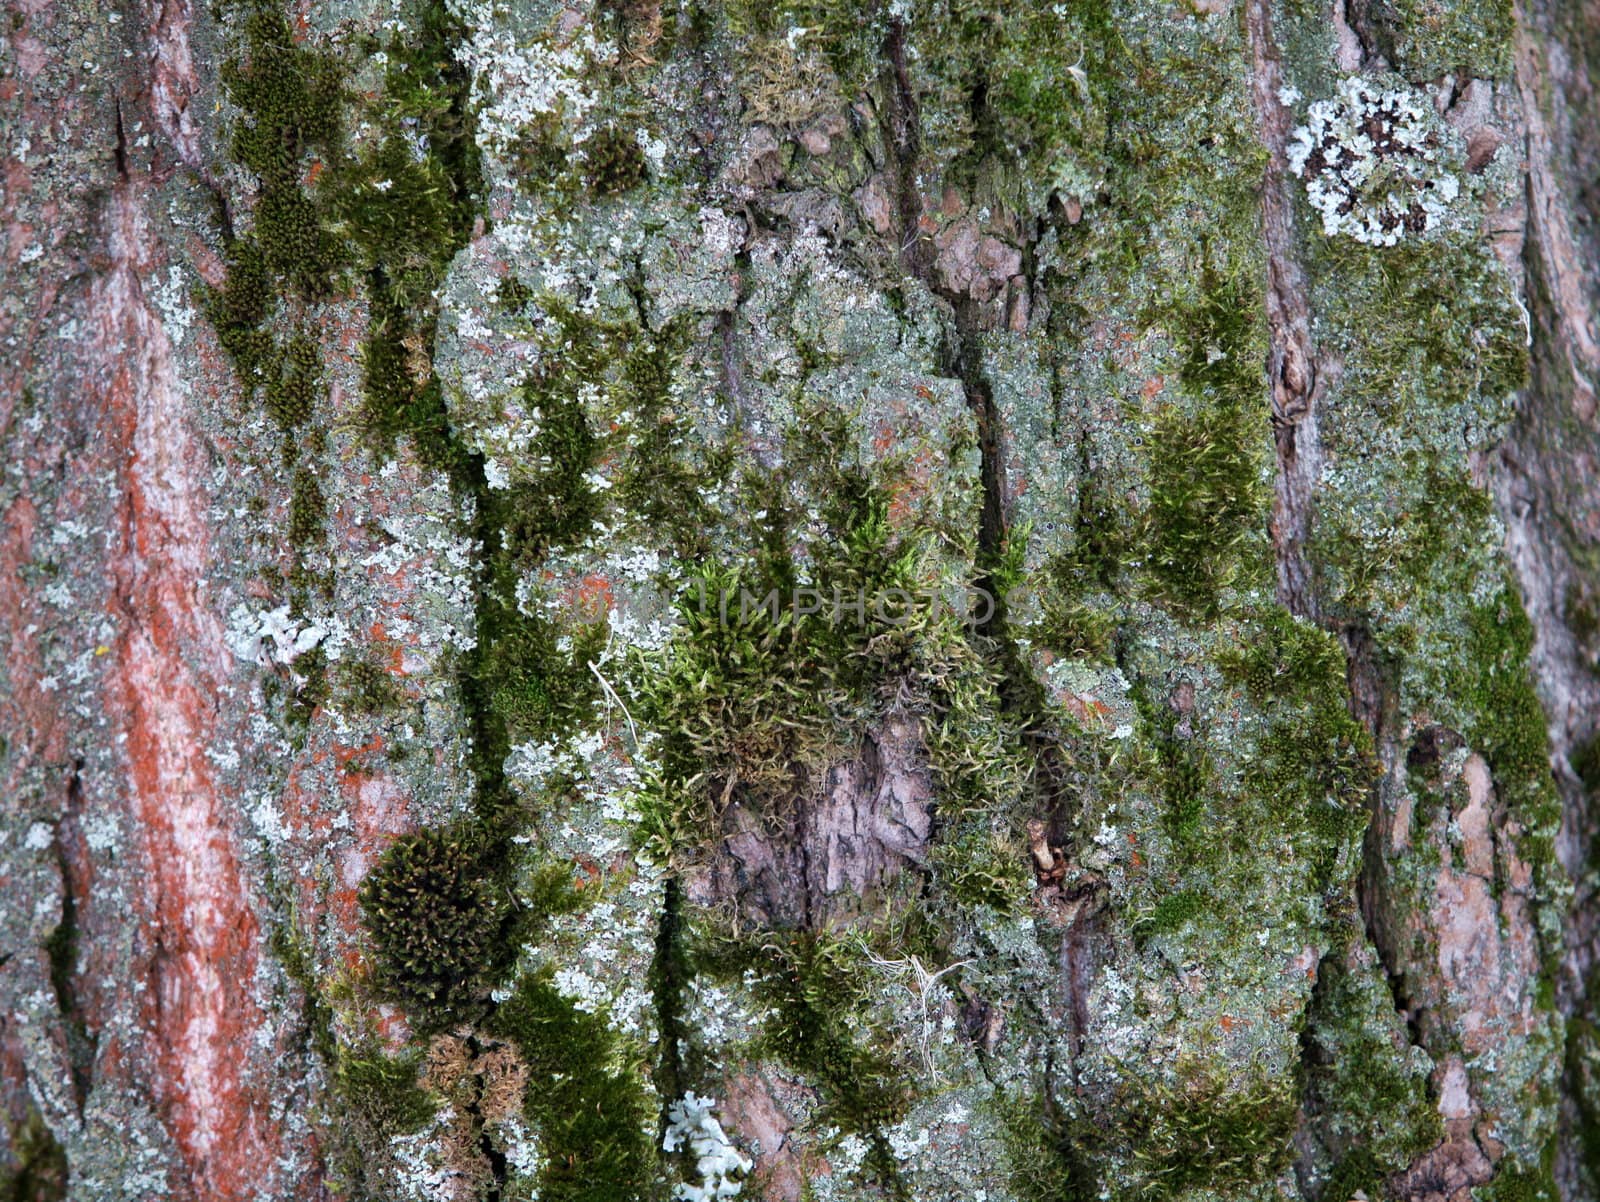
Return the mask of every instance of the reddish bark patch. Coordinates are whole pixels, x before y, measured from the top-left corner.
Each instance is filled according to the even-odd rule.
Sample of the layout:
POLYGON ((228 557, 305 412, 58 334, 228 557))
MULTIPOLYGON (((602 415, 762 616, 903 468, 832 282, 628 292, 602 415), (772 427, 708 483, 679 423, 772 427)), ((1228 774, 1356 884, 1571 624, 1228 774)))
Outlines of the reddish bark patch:
POLYGON ((114 447, 122 500, 120 542, 112 551, 112 608, 120 629, 111 650, 115 669, 107 675, 105 712, 113 717, 126 759, 129 819, 144 868, 134 900, 140 927, 134 975, 145 983, 139 1002, 147 1031, 152 1094, 183 1158, 193 1196, 219 1199, 252 1197, 283 1146, 266 1097, 243 1079, 252 1049, 269 1022, 252 990, 260 933, 250 901, 254 891, 234 846, 228 799, 220 794, 207 753, 218 737, 219 688, 229 665, 221 627, 204 594, 208 533, 200 475, 201 448, 189 424, 164 328, 145 302, 139 278, 148 241, 132 189, 124 186, 111 202, 113 263, 89 297, 100 406, 114 447))

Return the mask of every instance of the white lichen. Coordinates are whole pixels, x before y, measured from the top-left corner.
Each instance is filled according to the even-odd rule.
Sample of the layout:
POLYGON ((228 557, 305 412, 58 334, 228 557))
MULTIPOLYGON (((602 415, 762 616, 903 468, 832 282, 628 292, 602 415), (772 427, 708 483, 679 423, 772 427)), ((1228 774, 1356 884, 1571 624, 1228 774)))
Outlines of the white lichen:
POLYGON ((1316 101, 1309 107, 1307 124, 1295 130, 1287 153, 1291 172, 1305 180, 1308 199, 1321 216, 1325 235, 1344 234, 1369 245, 1393 246, 1406 234, 1420 234, 1438 227, 1459 191, 1459 180, 1442 164, 1443 135, 1428 117, 1425 100, 1409 90, 1380 90, 1360 75, 1341 80, 1337 97, 1316 101))
POLYGON ((231 649, 239 660, 265 666, 273 662, 288 664, 321 643, 328 633, 320 626, 306 623, 292 615, 289 604, 254 613, 249 606, 241 604, 232 608, 227 638, 231 649))
POLYGON ((685 1148, 695 1157, 699 1184, 681 1183, 674 1187, 673 1197, 691 1202, 703 1202, 736 1196, 742 1191, 743 1177, 753 1169, 753 1161, 739 1152, 712 1113, 717 1100, 699 1097, 691 1091, 668 1110, 669 1124, 663 1140, 663 1148, 670 1153, 685 1148))

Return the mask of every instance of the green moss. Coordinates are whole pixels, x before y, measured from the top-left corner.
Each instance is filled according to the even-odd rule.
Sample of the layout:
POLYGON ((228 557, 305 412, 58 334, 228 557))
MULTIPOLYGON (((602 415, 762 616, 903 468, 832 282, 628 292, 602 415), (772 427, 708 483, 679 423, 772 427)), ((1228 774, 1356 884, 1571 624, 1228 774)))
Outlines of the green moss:
POLYGON ((299 47, 285 15, 274 7, 263 3, 253 7, 243 26, 243 56, 223 63, 222 78, 230 101, 243 112, 234 129, 232 148, 235 157, 266 183, 280 183, 295 176, 302 155, 313 147, 330 148, 339 134, 339 111, 342 98, 342 74, 335 59, 299 47))
POLYGON ((876 77, 879 69, 879 52, 888 27, 881 8, 874 0, 780 0, 764 3, 759 0, 735 0, 724 7, 729 26, 738 37, 762 41, 784 39, 795 29, 803 30, 806 47, 820 50, 840 81, 846 96, 852 96, 876 77))
POLYGON ((336 245, 324 227, 317 206, 300 185, 306 157, 315 148, 330 162, 337 152, 343 96, 342 71, 334 58, 299 47, 283 13, 264 5, 255 8, 245 22, 242 55, 224 62, 222 77, 230 101, 242 111, 234 126, 232 149, 236 158, 258 176, 261 188, 255 207, 253 240, 265 270, 289 286, 306 293, 324 292, 338 257, 336 245))
POLYGON ((455 1011, 481 999, 506 968, 512 951, 508 937, 512 916, 507 910, 505 885, 495 867, 497 856, 479 827, 466 821, 426 830, 402 837, 388 848, 360 888, 360 902, 373 945, 381 988, 425 1023, 446 1022, 455 1011))
POLYGON ((610 629, 604 620, 567 635, 572 645, 563 651, 557 628, 549 621, 519 613, 505 615, 505 622, 490 629, 492 670, 484 682, 488 701, 515 741, 538 741, 589 725, 599 696, 599 684, 587 663, 599 659, 610 629))
POLYGON ((1148 918, 1136 924, 1136 934, 1146 937, 1178 931, 1208 910, 1208 901, 1204 894, 1193 890, 1181 890, 1162 897, 1151 910, 1148 918))
POLYGON ((513 1042, 529 1068, 531 1085, 525 1095, 525 1116, 538 1134, 545 1165, 538 1180, 538 1196, 545 1202, 613 1202, 650 1197, 657 1170, 654 1143, 656 1119, 645 1092, 646 1068, 634 1061, 603 1015, 581 1012, 556 989, 548 972, 522 978, 510 999, 498 1007, 489 1023, 493 1032, 513 1042))
MULTIPOLYGON (((285 711, 288 721, 303 737, 316 710, 328 697, 326 654, 322 646, 318 646, 296 657, 290 667, 299 680, 286 702, 285 711)), ((297 613, 304 611, 303 598, 297 598, 294 608, 297 613)))
POLYGON ((1196 300, 1174 318, 1182 357, 1179 379, 1198 407, 1169 406, 1156 417, 1149 460, 1150 567, 1158 596, 1202 617, 1216 613, 1220 592, 1232 583, 1240 568, 1242 542, 1265 527, 1263 475, 1266 449, 1264 400, 1266 392, 1262 302, 1258 291, 1236 280, 1225 280, 1207 267, 1196 300))
POLYGON ((645 179, 645 162, 643 153, 635 137, 614 125, 607 125, 592 135, 583 145, 584 183, 594 195, 605 196, 617 195, 635 187, 645 179))
MULTIPOLYGON (((903 613, 868 602, 860 615, 820 603, 815 613, 794 602, 798 576, 783 507, 783 480, 752 481, 747 510, 769 514, 748 563, 729 566, 710 561, 691 582, 677 606, 681 633, 645 674, 640 693, 643 720, 662 732, 660 785, 645 803, 647 825, 664 848, 699 845, 711 830, 712 798, 733 798, 762 811, 793 797, 805 774, 857 745, 859 728, 880 704, 876 686, 911 664, 912 649, 925 629, 926 610, 903 613)), ((827 533, 815 541, 811 575, 826 596, 883 598, 915 588, 916 544, 896 541, 887 521, 887 496, 858 473, 834 467, 826 483, 810 480, 803 486, 826 501, 820 516, 827 533)))
POLYGON ((1274 608, 1255 616, 1253 637, 1219 659, 1226 677, 1245 686, 1252 700, 1269 715, 1270 725, 1244 778, 1247 790, 1266 805, 1268 814, 1307 843, 1306 851, 1325 877, 1366 827, 1370 790, 1378 773, 1369 733, 1348 712, 1345 655, 1332 634, 1274 608))
POLYGON ((1544 1167, 1529 1169, 1518 1166, 1501 1166, 1488 1188, 1474 1191, 1476 1197, 1484 1199, 1488 1202, 1558 1202, 1562 1195, 1549 1169, 1544 1167))
POLYGON ((1151 700, 1141 689, 1137 701, 1140 714, 1146 726, 1146 742, 1154 752, 1146 773, 1158 789, 1161 800, 1160 819, 1163 831, 1172 842, 1182 862, 1190 862, 1203 853, 1210 841, 1204 839, 1209 798, 1217 792, 1212 755, 1202 736, 1178 733, 1176 712, 1168 705, 1151 700))
POLYGON ((1166 1199, 1198 1186, 1221 1192, 1269 1182, 1290 1162, 1297 1112, 1291 1081, 1271 1081, 1263 1077, 1239 1084, 1222 1084, 1202 1077, 1176 1091, 1157 1086, 1143 1092, 1119 1134, 1128 1141, 1129 1162, 1137 1177, 1129 1196, 1141 1199, 1166 1199))
MULTIPOLYGON (((897 1192, 902 1188, 896 1161, 881 1131, 906 1116, 910 1099, 907 1085, 892 1057, 860 1036, 862 1009, 871 977, 854 941, 809 932, 771 933, 762 939, 733 940, 699 947, 695 966, 703 972, 724 976, 753 972, 758 998, 771 1009, 762 1036, 763 1050, 814 1081, 822 1094, 817 1120, 864 1139, 870 1148, 862 1171, 881 1186, 897 1192)), ((897 955, 908 950, 897 943, 897 955)))
POLYGON ((414 1054, 391 1058, 374 1046, 341 1052, 336 1071, 336 1084, 343 1108, 357 1116, 361 1122, 379 1137, 379 1144, 394 1136, 414 1133, 427 1125, 436 1113, 437 1103, 418 1081, 419 1061, 414 1054))
POLYGON ((538 563, 552 548, 569 545, 588 535, 603 511, 602 496, 588 479, 595 466, 602 443, 593 431, 581 396, 582 376, 566 362, 528 380, 522 385, 526 403, 540 413, 540 427, 527 458, 542 468, 535 477, 515 484, 510 501, 502 508, 507 552, 528 568, 538 563))
POLYGON ((1063 1121, 1057 1108, 1042 1093, 1038 1098, 1001 1099, 998 1103, 1002 1127, 1008 1182, 1021 1202, 1093 1202, 1102 1196, 1094 1173, 1085 1154, 1089 1150, 1074 1138, 1071 1125, 1063 1121))
POLYGON ((1220 1196, 1240 1197, 1274 1179, 1290 1162, 1297 1114, 1291 1079, 1272 1081, 1263 1076, 1226 1084, 1197 1072, 1185 1086, 1150 1084, 1129 1087, 1116 1104, 1117 1120, 1109 1123, 1065 1115, 1051 1105, 1038 1108, 1013 1104, 1005 1109, 1008 1159, 1013 1185, 1023 1199, 1073 1202, 1107 1196, 1099 1181, 1116 1165, 1113 1196, 1143 1202, 1179 1197, 1191 1189, 1204 1188, 1220 1196))
POLYGON ((288 286, 307 295, 319 294, 328 288, 332 269, 338 262, 338 252, 332 237, 322 227, 318 207, 296 187, 281 186, 264 189, 256 205, 254 234, 267 269, 288 286))
POLYGON ((1020 840, 1006 833, 993 830, 983 823, 964 824, 957 838, 941 837, 934 848, 932 862, 941 891, 960 904, 967 906, 985 906, 1004 914, 1021 913, 1027 903, 1033 884, 1026 848, 1020 840))
POLYGON ((1511 74, 1514 20, 1511 0, 1469 0, 1463 3, 1442 4, 1428 0, 1376 0, 1368 11, 1367 25, 1379 48, 1399 72, 1418 84, 1449 75, 1484 79, 1505 78, 1511 74))
POLYGON ((1581 1014, 1567 1018, 1565 1057, 1566 1075, 1566 1095, 1572 1103, 1574 1114, 1572 1127, 1576 1159, 1585 1184, 1591 1192, 1600 1181, 1600 1030, 1593 1020, 1581 1014))
POLYGON ((376 716, 396 709, 405 704, 408 695, 388 668, 372 657, 341 659, 333 677, 340 707, 349 711, 370 716, 376 716))
POLYGON ((422 461, 447 473, 465 491, 481 485, 481 473, 451 431, 446 404, 429 356, 436 333, 437 305, 433 296, 455 254, 467 243, 482 196, 481 164, 472 122, 469 75, 452 52, 463 31, 446 4, 428 0, 408 22, 406 33, 369 45, 390 60, 384 90, 369 116, 383 132, 363 158, 342 164, 335 176, 338 195, 329 205, 369 286, 369 332, 363 358, 363 419, 377 452, 390 453, 397 438, 409 435, 422 461))
POLYGON ((326 518, 326 505, 324 496, 315 474, 302 466, 294 472, 288 523, 288 536, 291 546, 302 550, 320 543, 324 534, 326 518))
MULTIPOLYGON (((1504 406, 1527 379, 1528 357, 1522 318, 1511 284, 1486 241, 1472 235, 1450 235, 1443 240, 1404 242, 1392 248, 1373 248, 1346 238, 1313 240, 1313 271, 1329 281, 1329 343, 1339 346, 1347 361, 1344 387, 1389 422, 1401 426, 1422 409, 1433 412, 1476 396, 1504 406)), ((1486 410, 1484 416, 1509 417, 1509 409, 1486 410)))
POLYGON ((1409 1040, 1385 982, 1372 962, 1329 956, 1323 960, 1302 1035, 1303 1093, 1308 1138, 1315 1138, 1333 1167, 1321 1197, 1346 1199, 1363 1189, 1372 1197, 1381 1196, 1383 1179, 1405 1168, 1442 1138, 1442 1123, 1428 1088, 1429 1061, 1410 1051, 1409 1040))
POLYGON ((276 358, 277 368, 267 376, 264 401, 268 412, 285 431, 292 431, 306 422, 310 417, 317 392, 321 365, 316 345, 311 339, 302 335, 295 335, 276 358))
POLYGON ((274 345, 270 333, 261 329, 277 299, 259 244, 252 237, 233 240, 224 250, 224 261, 227 272, 223 286, 217 289, 205 289, 202 300, 202 309, 217 331, 219 341, 232 360, 247 395, 269 379, 264 367, 273 360, 274 345))
POLYGON ((1117 591, 1123 567, 1139 558, 1142 532, 1137 518, 1096 480, 1081 480, 1072 535, 1065 548, 1054 552, 1043 570, 1042 620, 1031 634, 1043 645, 1063 655, 1105 660, 1110 655, 1117 622, 1115 611, 1085 598, 1088 593, 1117 591))
POLYGON ((0 1172, 0 1197, 9 1202, 62 1202, 67 1198, 70 1178, 67 1155, 38 1110, 30 1105, 25 1119, 11 1128, 8 1162, 0 1172))
POLYGON ((1575 747, 1569 758, 1570 765, 1586 791, 1593 793, 1600 792, 1600 734, 1591 736, 1575 747))
POLYGON ((1500 796, 1529 832, 1519 842, 1519 854, 1542 869, 1554 865, 1554 838, 1562 816, 1550 766, 1547 719, 1533 687, 1529 664, 1535 636, 1514 583, 1509 577, 1502 592, 1491 601, 1468 611, 1464 642, 1453 651, 1446 693, 1451 709, 1459 712, 1462 734, 1487 758, 1500 796))

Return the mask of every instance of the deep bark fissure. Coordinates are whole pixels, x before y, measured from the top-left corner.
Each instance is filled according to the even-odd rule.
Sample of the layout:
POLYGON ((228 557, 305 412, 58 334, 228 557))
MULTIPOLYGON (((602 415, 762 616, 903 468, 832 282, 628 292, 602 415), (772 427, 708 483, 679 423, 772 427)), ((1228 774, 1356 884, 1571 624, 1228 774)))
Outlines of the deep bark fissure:
POLYGON ((689 973, 681 941, 683 894, 681 883, 676 876, 669 875, 665 882, 651 971, 652 1000, 655 1011, 660 1049, 655 1072, 657 1092, 661 1099, 660 1129, 663 1133, 668 1125, 667 1110, 684 1092, 684 1067, 682 1061, 682 1042, 685 1029, 683 1014, 683 993, 689 973))
POLYGON ((83 861, 82 847, 69 854, 67 844, 81 842, 78 826, 83 809, 82 772, 85 760, 76 756, 68 778, 64 811, 54 826, 51 845, 61 884, 61 919, 46 940, 51 984, 65 1029, 70 1078, 78 1115, 81 1119, 93 1084, 93 1069, 99 1038, 89 1031, 78 993, 79 920, 77 875, 73 860, 83 861))

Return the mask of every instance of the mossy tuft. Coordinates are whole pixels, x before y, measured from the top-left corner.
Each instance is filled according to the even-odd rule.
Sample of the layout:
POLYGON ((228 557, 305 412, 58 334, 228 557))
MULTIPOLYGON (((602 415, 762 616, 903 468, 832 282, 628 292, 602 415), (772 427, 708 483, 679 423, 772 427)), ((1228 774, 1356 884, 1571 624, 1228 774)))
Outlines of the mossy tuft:
POLYGON ((494 858, 482 832, 473 824, 461 822, 448 827, 428 829, 402 837, 389 847, 361 887, 360 900, 376 955, 379 980, 383 990, 424 1020, 445 1019, 454 1008, 480 999, 506 968, 509 955, 507 893, 491 866, 494 858))

